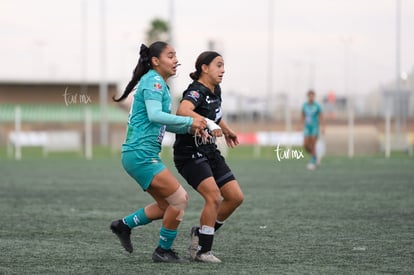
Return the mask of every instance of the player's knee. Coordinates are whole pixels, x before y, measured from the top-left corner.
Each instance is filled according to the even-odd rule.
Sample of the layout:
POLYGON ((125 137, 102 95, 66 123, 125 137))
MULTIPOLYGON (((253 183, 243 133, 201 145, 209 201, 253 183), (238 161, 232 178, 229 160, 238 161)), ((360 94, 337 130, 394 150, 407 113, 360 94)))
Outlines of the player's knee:
POLYGON ((228 197, 224 199, 230 203, 234 209, 236 208, 242 204, 244 200, 244 196, 242 192, 241 191, 239 192, 235 192, 233 193, 228 197))
POLYGON ((206 195, 204 195, 206 204, 210 204, 214 206, 217 210, 219 208, 223 200, 223 199, 219 190, 219 189, 216 190, 208 192, 210 193, 206 195))
POLYGON ((162 211, 165 212, 169 205, 166 203, 157 203, 158 208, 162 211))
POLYGON ((184 188, 180 185, 180 187, 172 194, 166 198, 166 200, 169 204, 172 207, 178 210, 179 212, 176 219, 179 221, 182 221, 183 216, 188 203, 188 195, 184 188))
POLYGON ((235 195, 235 197, 233 199, 233 203, 235 206, 236 207, 240 206, 243 202, 244 200, 244 196, 242 192, 238 193, 240 194, 235 195))

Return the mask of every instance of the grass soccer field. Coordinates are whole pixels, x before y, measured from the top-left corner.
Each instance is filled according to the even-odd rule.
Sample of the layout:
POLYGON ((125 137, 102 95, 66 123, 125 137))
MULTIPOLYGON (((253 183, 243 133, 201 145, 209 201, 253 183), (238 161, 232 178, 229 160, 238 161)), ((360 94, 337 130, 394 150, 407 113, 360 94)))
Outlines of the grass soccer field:
MULTIPOLYGON (((133 230, 132 240, 136 250, 131 254, 126 253, 109 229, 109 223, 152 201, 148 195, 142 192, 123 170, 118 158, 100 158, 90 161, 75 157, 26 158, 20 161, 0 159, 1 224, 0 231, 0 274, 345 274, 414 273, 414 158, 402 157, 390 159, 362 157, 351 160, 337 157, 325 158, 321 168, 313 172, 305 170, 306 160, 288 160, 278 161, 270 153, 266 158, 252 159, 246 156, 230 157, 229 162, 241 185, 245 195, 245 202, 216 234, 213 251, 224 263, 215 265, 198 263, 178 265, 152 263, 151 255, 157 243, 160 221, 133 230)), ((187 256, 190 226, 197 224, 202 204, 201 198, 179 177, 190 196, 190 202, 174 248, 180 255, 187 256)), ((167 165, 177 174, 170 160, 166 160, 167 165)))

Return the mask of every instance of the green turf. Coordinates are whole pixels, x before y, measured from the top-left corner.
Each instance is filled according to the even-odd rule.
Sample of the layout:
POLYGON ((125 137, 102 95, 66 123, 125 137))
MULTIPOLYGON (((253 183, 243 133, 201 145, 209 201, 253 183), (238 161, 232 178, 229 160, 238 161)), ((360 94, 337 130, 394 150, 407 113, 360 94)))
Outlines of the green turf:
MULTIPOLYGON (((133 231, 134 253, 130 255, 123 250, 109 229, 110 222, 152 201, 150 197, 141 191, 123 170, 118 158, 100 158, 90 161, 77 157, 67 157, 29 158, 17 161, 0 158, 0 202, 1 216, 0 239, 0 274, 343 274, 414 273, 414 158, 403 157, 387 160, 380 158, 326 158, 319 170, 312 172, 305 170, 305 160, 287 160, 279 162, 270 153, 268 158, 256 159, 230 157, 229 162, 239 180, 245 195, 244 203, 217 234, 213 251, 224 263, 216 265, 194 263, 179 265, 151 263, 151 254, 156 246, 160 224, 159 220, 133 231)), ((182 255, 187 255, 188 237, 189 228, 197 222, 202 203, 201 197, 185 184, 190 196, 190 202, 174 248, 182 255)), ((166 164, 176 172, 169 160, 166 164)))

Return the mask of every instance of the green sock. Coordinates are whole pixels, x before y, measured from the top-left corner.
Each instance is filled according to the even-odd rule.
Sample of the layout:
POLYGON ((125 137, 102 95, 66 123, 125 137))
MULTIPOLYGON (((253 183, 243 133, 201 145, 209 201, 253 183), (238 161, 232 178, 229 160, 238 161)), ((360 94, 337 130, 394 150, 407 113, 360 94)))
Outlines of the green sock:
POLYGON ((140 209, 136 211, 136 212, 129 215, 124 218, 123 221, 126 225, 132 229, 132 228, 150 223, 151 221, 146 215, 144 209, 145 208, 140 208, 140 209))
POLYGON ((160 232, 159 247, 160 247, 165 250, 167 250, 171 249, 173 243, 177 235, 177 230, 168 229, 163 227, 162 226, 160 232))

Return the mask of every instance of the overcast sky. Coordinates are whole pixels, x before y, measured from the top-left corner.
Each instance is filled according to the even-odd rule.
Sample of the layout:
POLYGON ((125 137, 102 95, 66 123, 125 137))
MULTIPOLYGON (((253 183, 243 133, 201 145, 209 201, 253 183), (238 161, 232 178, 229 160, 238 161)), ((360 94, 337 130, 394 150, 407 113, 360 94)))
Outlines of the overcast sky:
MULTIPOLYGON (((271 93, 288 92, 294 96, 303 95, 309 87, 314 87, 319 95, 334 91, 339 94, 345 94, 345 60, 349 60, 350 74, 349 90, 356 94, 366 94, 395 78, 395 36, 396 0, 273 0, 273 48, 271 93), (349 59, 345 58, 345 44, 349 47, 349 59)), ((149 1, 133 0, 106 0, 107 21, 107 75, 110 80, 126 84, 137 61, 139 44, 145 41, 145 34, 151 20, 156 17, 168 20, 172 3, 174 3, 174 46, 182 66, 178 76, 171 80, 176 93, 182 91, 189 83, 188 73, 193 70, 195 60, 198 54, 207 49, 208 41, 215 40, 217 48, 224 56, 226 72, 222 87, 224 92, 237 92, 245 94, 267 95, 269 84, 268 78, 269 58, 269 0, 153 0, 149 1)), ((0 0, 0 80, 18 79, 31 80, 57 80, 66 81, 82 79, 82 68, 86 65, 87 79, 95 81, 101 76, 100 6, 103 1, 95 0, 0 0), (87 19, 87 62, 82 62, 82 3, 86 3, 87 19)), ((401 70, 408 73, 414 70, 414 0, 402 0, 401 35, 401 70)))

